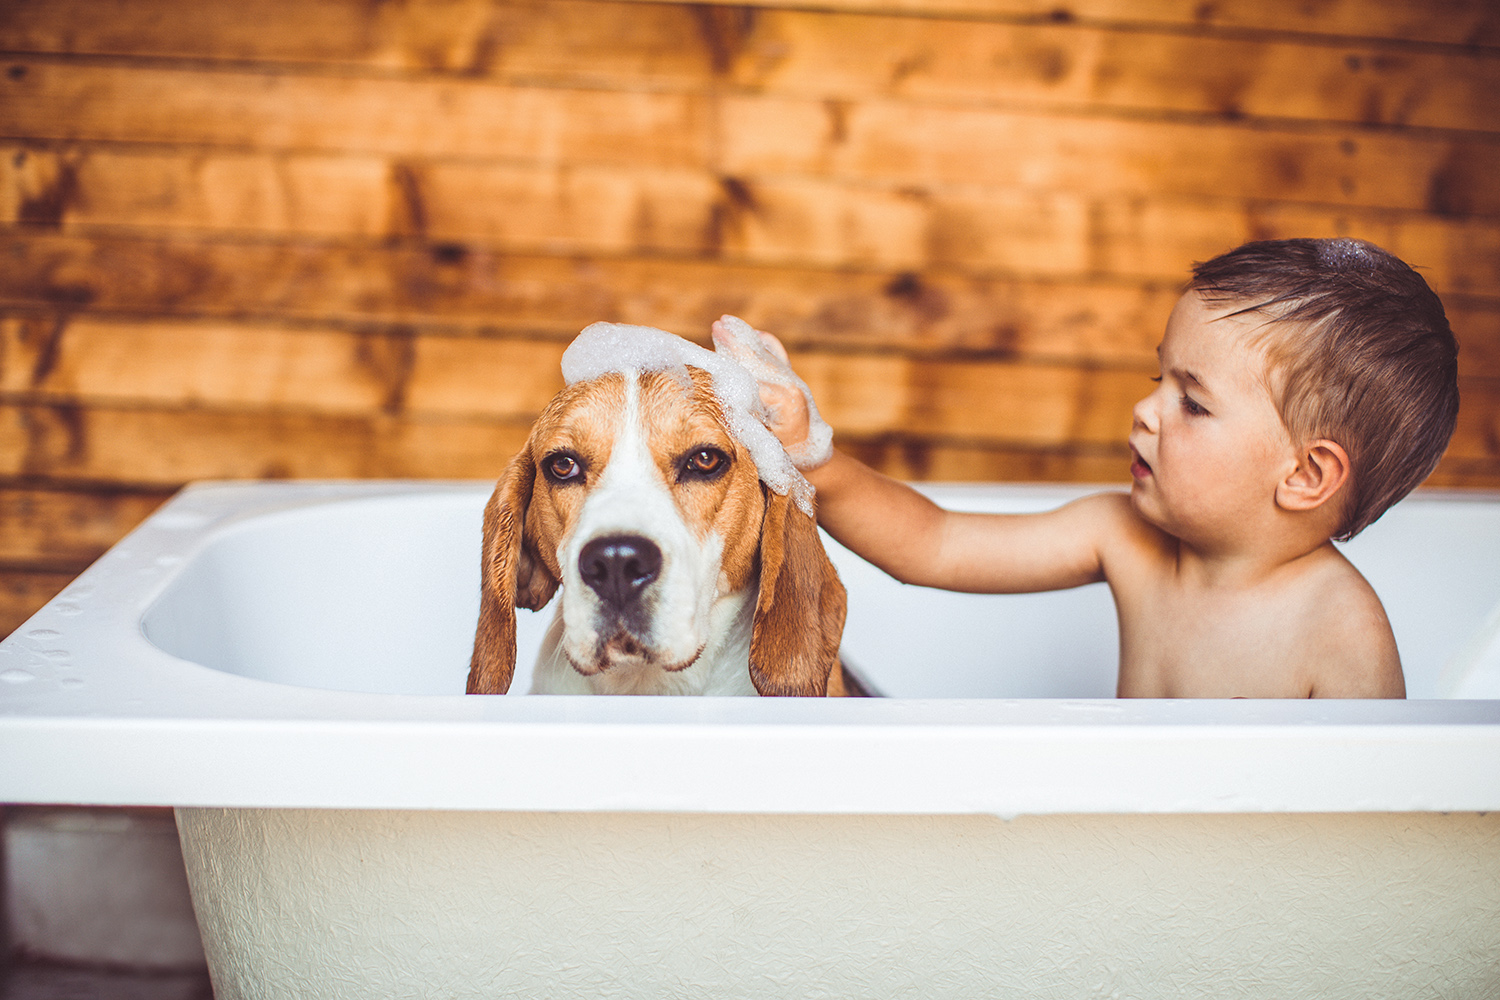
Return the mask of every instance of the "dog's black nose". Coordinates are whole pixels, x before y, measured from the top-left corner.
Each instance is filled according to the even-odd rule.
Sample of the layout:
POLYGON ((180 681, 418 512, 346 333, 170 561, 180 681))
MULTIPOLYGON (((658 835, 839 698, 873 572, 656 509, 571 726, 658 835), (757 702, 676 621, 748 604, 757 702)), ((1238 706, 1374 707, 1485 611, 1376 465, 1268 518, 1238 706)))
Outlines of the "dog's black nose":
POLYGON ((658 546, 644 537, 633 535, 615 535, 594 539, 584 546, 579 558, 579 570, 583 580, 597 593, 606 606, 623 609, 636 599, 644 588, 658 577, 662 563, 662 554, 658 546))

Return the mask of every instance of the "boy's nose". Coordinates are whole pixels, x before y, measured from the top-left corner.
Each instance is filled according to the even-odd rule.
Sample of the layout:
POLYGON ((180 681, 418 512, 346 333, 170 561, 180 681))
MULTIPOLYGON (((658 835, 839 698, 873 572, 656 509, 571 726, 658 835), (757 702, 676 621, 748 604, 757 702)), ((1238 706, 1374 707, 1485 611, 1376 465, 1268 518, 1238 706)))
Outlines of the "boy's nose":
POLYGON ((1157 426, 1156 413, 1154 402, 1157 393, 1153 392, 1136 403, 1133 408, 1133 428, 1138 427, 1152 433, 1156 431, 1157 426))

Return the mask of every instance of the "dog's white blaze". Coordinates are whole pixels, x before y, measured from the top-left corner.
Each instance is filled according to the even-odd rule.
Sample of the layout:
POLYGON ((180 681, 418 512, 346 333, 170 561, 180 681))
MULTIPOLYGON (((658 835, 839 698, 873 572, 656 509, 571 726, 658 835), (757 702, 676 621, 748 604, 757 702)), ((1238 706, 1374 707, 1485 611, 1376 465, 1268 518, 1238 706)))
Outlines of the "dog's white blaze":
POLYGON ((708 679, 664 674, 656 664, 675 665, 687 662, 703 650, 710 636, 721 636, 715 645, 732 642, 749 627, 739 627, 745 612, 743 595, 719 595, 723 540, 711 532, 704 538, 698 537, 684 519, 653 455, 642 413, 638 372, 625 371, 625 400, 610 457, 583 506, 576 528, 557 553, 563 577, 561 614, 567 625, 559 644, 574 664, 595 663, 606 618, 598 596, 583 581, 577 564, 583 547, 596 538, 619 534, 637 534, 654 542, 662 552, 660 576, 643 593, 646 611, 644 632, 638 636, 653 664, 618 664, 588 679, 595 687, 624 693, 647 688, 656 693, 670 693, 666 688, 701 685, 708 679))

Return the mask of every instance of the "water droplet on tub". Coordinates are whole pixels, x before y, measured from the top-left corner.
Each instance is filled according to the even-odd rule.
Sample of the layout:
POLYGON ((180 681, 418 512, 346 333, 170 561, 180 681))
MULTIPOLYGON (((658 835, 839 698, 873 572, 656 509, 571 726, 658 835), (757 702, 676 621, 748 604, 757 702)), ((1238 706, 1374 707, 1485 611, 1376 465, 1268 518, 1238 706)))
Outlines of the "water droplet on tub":
POLYGON ((40 655, 50 660, 57 661, 66 660, 71 655, 70 652, 64 649, 52 649, 50 650, 41 651, 40 655))
POLYGON ((86 598, 94 592, 93 586, 89 585, 82 585, 71 588, 64 593, 63 597, 70 600, 76 600, 86 598))
POLYGON ((56 605, 57 613, 66 616, 75 616, 82 613, 83 609, 79 605, 67 602, 63 602, 56 605))
POLYGON ((83 687, 85 682, 83 678, 75 677, 65 677, 60 680, 60 684, 63 688, 72 689, 77 689, 83 687))
POLYGON ((18 668, 12 668, 0 672, 0 681, 12 684, 20 684, 35 680, 35 675, 26 670, 18 668))
POLYGON ((62 634, 56 630, 43 628, 30 630, 26 635, 30 638, 40 640, 56 638, 62 634))
POLYGON ((166 567, 177 565, 183 561, 183 556, 176 554, 164 554, 158 556, 155 560, 155 564, 159 566, 166 567))

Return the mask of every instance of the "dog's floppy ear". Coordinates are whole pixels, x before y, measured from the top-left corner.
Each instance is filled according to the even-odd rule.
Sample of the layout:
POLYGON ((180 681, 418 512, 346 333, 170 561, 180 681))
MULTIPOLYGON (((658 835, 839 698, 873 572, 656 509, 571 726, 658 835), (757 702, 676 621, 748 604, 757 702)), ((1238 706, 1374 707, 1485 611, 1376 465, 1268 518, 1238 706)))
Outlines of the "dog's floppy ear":
POLYGON ((535 479, 530 442, 506 467, 486 507, 483 524, 480 610, 467 685, 468 694, 506 694, 513 678, 516 655, 516 607, 538 610, 551 599, 559 583, 531 547, 525 536, 524 526, 535 479))
POLYGON ((761 573, 750 655, 750 674, 757 691, 764 696, 822 696, 828 693, 831 673, 839 669, 838 653, 846 612, 846 592, 823 547, 813 518, 797 507, 790 497, 767 490, 761 540, 761 573))

